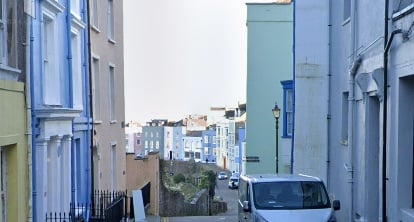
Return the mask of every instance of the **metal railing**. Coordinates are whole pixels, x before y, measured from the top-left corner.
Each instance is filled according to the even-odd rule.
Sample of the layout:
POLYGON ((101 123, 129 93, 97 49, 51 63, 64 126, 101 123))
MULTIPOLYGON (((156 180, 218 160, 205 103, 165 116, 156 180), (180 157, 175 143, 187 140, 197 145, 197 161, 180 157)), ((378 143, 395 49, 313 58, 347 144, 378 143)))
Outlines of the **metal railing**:
POLYGON ((70 206, 69 212, 64 212, 46 213, 46 222, 81 222, 86 220, 93 221, 118 222, 126 217, 126 209, 127 200, 126 191, 95 191, 92 197, 92 204, 85 204, 79 203, 75 204, 71 203, 70 206))

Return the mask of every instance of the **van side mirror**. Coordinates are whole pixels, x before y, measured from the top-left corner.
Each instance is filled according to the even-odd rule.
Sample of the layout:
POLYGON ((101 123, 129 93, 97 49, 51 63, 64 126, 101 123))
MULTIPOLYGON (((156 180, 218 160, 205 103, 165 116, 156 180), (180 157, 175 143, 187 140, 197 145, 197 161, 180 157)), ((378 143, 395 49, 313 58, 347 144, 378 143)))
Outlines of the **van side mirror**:
POLYGON ((249 201, 245 200, 244 202, 243 200, 243 207, 242 205, 243 211, 247 212, 251 212, 250 211, 249 201))
POLYGON ((333 208, 335 211, 340 210, 340 201, 338 200, 334 200, 333 203, 333 208))

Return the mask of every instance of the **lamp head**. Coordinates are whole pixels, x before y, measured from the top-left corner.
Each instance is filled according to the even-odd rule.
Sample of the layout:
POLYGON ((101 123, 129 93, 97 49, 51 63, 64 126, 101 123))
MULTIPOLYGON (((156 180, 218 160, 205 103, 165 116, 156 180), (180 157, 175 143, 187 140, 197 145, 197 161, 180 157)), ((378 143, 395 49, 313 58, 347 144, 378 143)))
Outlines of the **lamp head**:
POLYGON ((280 109, 277 104, 276 102, 275 105, 273 109, 272 110, 273 114, 276 119, 279 119, 280 115, 280 109))

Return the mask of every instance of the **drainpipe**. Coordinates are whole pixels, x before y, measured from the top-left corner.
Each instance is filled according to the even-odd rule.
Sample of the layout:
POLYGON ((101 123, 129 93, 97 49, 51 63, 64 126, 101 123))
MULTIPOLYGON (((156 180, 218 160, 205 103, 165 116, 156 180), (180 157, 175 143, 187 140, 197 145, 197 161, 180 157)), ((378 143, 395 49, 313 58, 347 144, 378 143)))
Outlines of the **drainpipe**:
POLYGON ((331 49, 332 27, 332 12, 331 14, 332 9, 332 5, 331 1, 328 1, 328 68, 328 74, 327 79, 328 77, 327 98, 327 133, 326 131, 327 139, 326 160, 326 180, 325 182, 327 186, 328 190, 330 190, 329 176, 330 172, 330 135, 331 115, 331 110, 330 106, 331 100, 330 92, 331 90, 331 75, 332 77, 331 70, 331 49))
POLYGON ((355 56, 356 52, 355 48, 356 42, 356 11, 357 7, 356 6, 357 2, 355 0, 351 2, 351 19, 350 23, 351 27, 351 40, 350 49, 352 65, 349 71, 349 84, 348 107, 348 164, 350 165, 345 164, 344 166, 346 170, 349 175, 348 179, 350 200, 349 221, 352 221, 354 208, 353 181, 353 145, 354 141, 353 136, 354 108, 355 100, 354 96, 355 80, 355 76, 360 64, 362 59, 355 56))
MULTIPOLYGON (((30 133, 31 145, 31 155, 32 166, 31 168, 32 184, 31 190, 32 188, 32 221, 37 221, 37 187, 36 189, 37 184, 36 171, 37 166, 36 159, 36 148, 35 137, 33 133, 36 128, 36 116, 34 110, 35 104, 34 91, 33 93, 34 86, 34 82, 33 78, 34 72, 33 68, 34 60, 33 41, 34 43, 33 24, 33 18, 29 15, 27 21, 28 22, 27 26, 29 38, 29 47, 26 48, 26 68, 29 72, 29 75, 26 75, 26 83, 27 91, 25 91, 29 94, 25 97, 30 97, 30 103, 29 102, 26 104, 30 104, 30 111, 31 118, 29 118, 31 122, 30 123, 30 131, 27 133, 30 133)), ((36 7, 36 4, 33 6, 36 7)))
POLYGON ((349 211, 350 221, 351 221, 353 217, 354 198, 353 197, 353 171, 354 173, 353 166, 353 133, 354 111, 354 107, 355 101, 354 94, 355 78, 356 72, 361 62, 361 58, 359 58, 355 61, 354 61, 352 66, 350 70, 349 71, 349 80, 348 111, 348 155, 349 160, 348 164, 350 165, 345 164, 345 168, 348 173, 350 174, 348 178, 350 199, 350 213, 349 211))
POLYGON ((387 179, 388 181, 386 169, 387 171, 387 113, 388 103, 387 99, 388 95, 388 53, 393 39, 396 34, 403 34, 403 30, 399 29, 393 31, 388 39, 388 20, 389 0, 385 0, 384 33, 384 53, 383 58, 384 76, 383 95, 384 93, 383 100, 383 125, 382 134, 383 132, 382 139, 383 142, 382 147, 382 214, 383 222, 387 222, 387 179))
MULTIPOLYGON (((85 103, 86 114, 87 120, 87 141, 86 139, 87 144, 89 157, 87 165, 87 183, 86 181, 87 189, 87 195, 86 204, 89 206, 92 202, 93 180, 92 161, 93 163, 92 154, 93 149, 92 144, 92 138, 91 133, 92 129, 91 124, 92 119, 91 112, 92 108, 91 87, 92 89, 90 75, 91 71, 90 62, 90 39, 89 34, 90 36, 89 29, 90 25, 89 18, 89 0, 83 0, 82 3, 83 3, 82 12, 83 16, 82 16, 84 20, 87 25, 83 33, 84 35, 84 55, 83 59, 84 63, 85 83, 86 90, 85 91, 87 94, 86 99, 87 103, 85 103)), ((88 212, 86 214, 86 221, 90 221, 89 220, 90 213, 88 208, 88 212)))
MULTIPOLYGON (((73 77, 72 64, 72 60, 71 27, 71 18, 72 20, 71 11, 71 7, 70 0, 68 0, 66 6, 66 14, 67 12, 66 18, 67 44, 66 44, 68 52, 67 59, 68 63, 69 93, 69 107, 73 109, 74 108, 73 93, 73 77)), ((74 145, 75 147, 74 134, 75 130, 74 129, 74 120, 72 120, 72 129, 71 150, 71 203, 75 204, 75 193, 76 189, 74 181, 75 181, 75 170, 74 172, 75 166, 75 155, 74 145)))
POLYGON ((295 129, 294 131, 295 121, 295 72, 295 64, 296 60, 295 53, 295 45, 296 37, 295 39, 296 32, 295 34, 296 21, 295 17, 296 13, 296 1, 293 1, 293 78, 292 85, 293 91, 292 89, 293 97, 292 102, 293 100, 292 109, 293 114, 292 123, 292 129, 291 144, 291 148, 290 173, 293 174, 294 154, 294 135, 295 129))
POLYGON ((383 101, 383 114, 382 123, 383 121, 382 138, 383 143, 382 146, 382 194, 381 192, 382 198, 382 221, 387 222, 387 212, 386 208, 387 194, 386 190, 387 186, 386 182, 387 178, 386 169, 387 165, 386 160, 387 154, 386 156, 387 131, 386 133, 387 125, 387 98, 388 94, 387 90, 388 84, 388 55, 387 51, 388 39, 388 24, 389 4, 389 0, 385 0, 384 28, 384 48, 383 63, 384 70, 383 101))

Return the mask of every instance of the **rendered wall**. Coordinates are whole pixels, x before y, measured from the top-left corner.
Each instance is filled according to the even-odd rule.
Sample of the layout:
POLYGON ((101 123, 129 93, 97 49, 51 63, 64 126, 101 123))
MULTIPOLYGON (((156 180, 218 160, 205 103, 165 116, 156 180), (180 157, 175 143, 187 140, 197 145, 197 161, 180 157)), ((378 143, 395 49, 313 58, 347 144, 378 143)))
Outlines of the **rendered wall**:
MULTIPOLYGON (((246 131, 246 145, 245 156, 242 156, 246 174, 259 173, 275 173, 276 165, 276 144, 275 140, 276 134, 275 119, 271 111, 276 100, 280 109, 284 111, 283 102, 283 90, 280 82, 284 80, 291 80, 293 77, 293 54, 292 50, 293 42, 293 4, 257 3, 247 4, 247 27, 248 31, 247 72, 247 94, 246 98, 247 106, 246 131), (258 161, 251 161, 252 157, 258 157, 258 161)), ((283 121, 283 115, 279 119, 279 150, 286 150, 281 145, 281 140, 283 121)), ((279 173, 282 173, 283 168, 279 166, 279 173)))
POLYGON ((148 214, 159 215, 159 186, 160 182, 159 160, 158 154, 148 154, 147 158, 141 159, 135 159, 135 154, 126 154, 126 173, 127 177, 126 181, 126 185, 128 196, 132 196, 132 190, 142 189, 147 183, 151 183, 150 192, 150 206, 148 210, 148 214))
MULTIPOLYGON (((19 222, 23 221, 27 221, 28 215, 30 190, 28 160, 28 143, 26 135, 27 131, 27 121, 26 116, 24 87, 23 83, 4 81, 0 80, 0 101, 4 101, 0 105, 0 147, 6 150, 7 184, 7 193, 5 194, 7 198, 7 221, 15 221, 19 222)), ((0 214, 0 222, 2 217, 0 214)), ((0 202, 0 208, 2 207, 0 202)))

